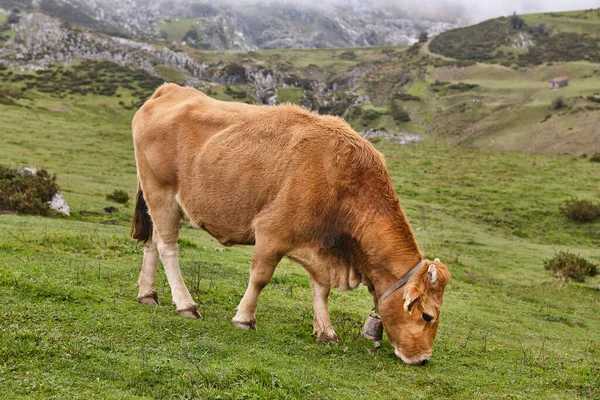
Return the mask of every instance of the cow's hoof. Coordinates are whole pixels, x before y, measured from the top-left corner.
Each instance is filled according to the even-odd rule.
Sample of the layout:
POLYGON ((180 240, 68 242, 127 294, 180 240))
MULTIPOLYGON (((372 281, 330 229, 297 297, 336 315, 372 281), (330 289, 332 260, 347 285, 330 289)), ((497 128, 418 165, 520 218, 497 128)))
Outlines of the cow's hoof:
POLYGON ((317 334, 317 342, 322 343, 338 343, 338 338, 335 332, 333 331, 325 331, 317 334))
POLYGON ((197 319, 202 318, 201 314, 199 313, 198 308, 196 304, 190 304, 185 309, 177 310, 177 313, 182 316, 188 318, 193 318, 197 319))
POLYGON ((257 329, 256 325, 256 321, 255 318, 248 320, 237 319, 235 316, 232 320, 234 327, 244 330, 255 330, 257 329))
POLYGON ((137 297, 137 301, 142 304, 157 305, 159 305, 159 301, 158 296, 156 291, 152 291, 151 293, 146 295, 140 296, 137 297))

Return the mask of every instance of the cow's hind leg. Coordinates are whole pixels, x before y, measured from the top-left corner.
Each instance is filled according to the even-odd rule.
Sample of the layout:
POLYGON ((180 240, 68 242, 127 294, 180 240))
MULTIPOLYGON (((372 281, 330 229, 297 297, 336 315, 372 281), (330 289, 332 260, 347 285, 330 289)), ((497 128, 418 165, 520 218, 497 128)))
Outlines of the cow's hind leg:
POLYGON ((144 255, 139 277, 137 284, 139 289, 137 299, 141 304, 147 304, 158 305, 159 303, 155 285, 158 261, 159 256, 156 244, 151 236, 147 241, 144 248, 144 255))
POLYGON ((159 190, 153 191, 144 191, 154 226, 153 236, 152 239, 155 243, 161 260, 171 289, 173 302, 176 306, 177 312, 184 317, 195 318, 201 318, 197 306, 193 300, 183 280, 178 261, 178 242, 179 223, 181 219, 181 211, 179 206, 175 199, 175 194, 159 190))
POLYGON ((258 298, 261 291, 270 281, 277 266, 283 255, 272 247, 268 248, 269 243, 265 240, 260 241, 257 239, 250 270, 250 277, 247 289, 243 297, 238 306, 236 315, 232 320, 233 325, 237 328, 241 329, 252 330, 256 330, 256 321, 255 316, 258 298))
POLYGON ((328 296, 331 288, 327 285, 323 285, 319 283, 311 276, 310 281, 313 299, 314 318, 313 321, 313 332, 316 336, 318 342, 326 343, 331 342, 337 342, 338 338, 332 326, 329 315, 328 308, 328 296))

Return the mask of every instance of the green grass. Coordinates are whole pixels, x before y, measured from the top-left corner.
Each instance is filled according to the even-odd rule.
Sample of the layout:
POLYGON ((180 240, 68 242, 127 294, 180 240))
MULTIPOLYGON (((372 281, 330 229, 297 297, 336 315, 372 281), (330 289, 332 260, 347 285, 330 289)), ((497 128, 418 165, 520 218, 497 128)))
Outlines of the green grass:
POLYGON ((187 76, 184 72, 178 69, 170 67, 163 65, 157 65, 155 68, 162 78, 164 78, 166 82, 171 82, 179 84, 183 84, 187 76))
POLYGON ((535 26, 535 25, 544 24, 550 28, 555 32, 570 32, 600 37, 600 9, 594 10, 587 10, 557 13, 535 14, 527 14, 522 16, 528 25, 535 26))
POLYGON ((289 88, 282 88, 278 89, 278 93, 277 102, 280 104, 289 102, 290 103, 298 104, 302 102, 304 96, 302 88, 295 88, 291 87, 289 88))
MULTIPOLYGON (((74 211, 71 218, 43 218, 0 214, 0 357, 0 387, 5 398, 299 398, 415 398, 428 399, 451 398, 597 398, 600 394, 600 321, 596 315, 600 302, 600 277, 583 284, 558 282, 543 266, 543 260, 565 247, 597 263, 600 259, 600 221, 579 225, 560 215, 558 205, 571 196, 595 200, 600 182, 600 164, 573 157, 484 152, 453 147, 429 135, 426 141, 406 148, 381 144, 390 172, 422 249, 428 257, 441 257, 454 276, 448 287, 432 360, 427 367, 409 367, 397 360, 387 339, 378 351, 357 335, 372 305, 365 288, 347 294, 333 289, 330 305, 333 323, 341 339, 340 345, 319 345, 312 336, 312 305, 307 275, 299 266, 284 260, 260 299, 257 332, 237 331, 229 322, 246 286, 252 247, 224 248, 203 232, 182 227, 180 245, 182 271, 205 319, 192 321, 179 317, 171 305, 169 287, 161 270, 157 281, 161 307, 138 305, 135 286, 143 249, 128 237, 131 206, 108 216, 101 209, 112 204, 104 196, 118 188, 135 195, 136 175, 129 125, 133 112, 118 106, 115 98, 90 95, 58 100, 33 91, 16 106, 0 105, 0 159, 9 164, 44 167, 58 174, 58 181, 74 211)), ((429 90, 418 84, 410 93, 424 95, 429 90)))
POLYGON ((185 34, 195 25, 195 21, 193 19, 173 18, 160 24, 159 24, 158 28, 167 34, 167 40, 170 42, 176 41, 177 42, 181 42, 185 34))

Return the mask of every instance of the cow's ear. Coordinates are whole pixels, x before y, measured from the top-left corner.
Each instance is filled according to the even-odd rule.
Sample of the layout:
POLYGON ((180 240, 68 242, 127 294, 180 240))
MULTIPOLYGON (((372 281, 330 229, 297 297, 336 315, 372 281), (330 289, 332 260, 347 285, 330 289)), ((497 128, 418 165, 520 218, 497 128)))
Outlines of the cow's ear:
POLYGON ((430 284, 432 284, 436 282, 437 278, 437 266, 436 268, 435 264, 431 264, 428 268, 428 280, 430 284))
POLYGON ((404 297, 405 301, 403 306, 405 311, 411 314, 413 306, 421 299, 421 295, 419 291, 415 288, 413 287, 409 287, 405 292, 404 297))

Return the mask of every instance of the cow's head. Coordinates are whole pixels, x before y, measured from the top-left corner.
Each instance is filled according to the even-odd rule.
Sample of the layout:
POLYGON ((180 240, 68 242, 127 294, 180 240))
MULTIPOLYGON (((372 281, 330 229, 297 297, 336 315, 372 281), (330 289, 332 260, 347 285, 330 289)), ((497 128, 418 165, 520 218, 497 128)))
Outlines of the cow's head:
POLYGON ((433 344, 437 331, 441 307, 443 302, 444 289, 450 279, 450 274, 447 268, 438 259, 433 261, 425 260, 425 264, 411 277, 405 285, 381 301, 378 307, 386 334, 394 348, 396 356, 406 363, 411 364, 425 364, 431 357, 433 344))

